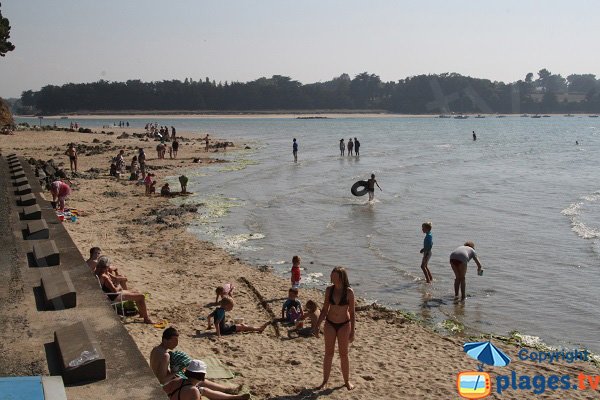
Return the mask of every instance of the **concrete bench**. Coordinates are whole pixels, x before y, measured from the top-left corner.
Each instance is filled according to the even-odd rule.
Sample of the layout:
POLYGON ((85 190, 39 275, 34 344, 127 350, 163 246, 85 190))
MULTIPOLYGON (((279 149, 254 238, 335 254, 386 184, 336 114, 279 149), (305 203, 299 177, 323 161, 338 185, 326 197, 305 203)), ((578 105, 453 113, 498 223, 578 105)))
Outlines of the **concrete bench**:
POLYGON ((19 164, 14 164, 16 165, 9 165, 9 169, 11 173, 15 173, 23 171, 23 167, 19 164))
POLYGON ((45 308, 47 310, 59 310, 76 307, 76 292, 73 284, 66 271, 56 272, 42 275, 41 284, 45 308))
POLYGON ((39 205, 35 204, 34 205, 28 206, 23 207, 21 210, 20 216, 22 220, 36 220, 41 219, 41 209, 39 205))
POLYGON ((32 193, 32 189, 30 185, 28 184, 20 186, 19 186, 15 192, 16 195, 23 195, 27 194, 32 193))
POLYGON ((94 334, 89 324, 85 322, 79 322, 58 330, 54 332, 54 343, 57 350, 59 362, 62 372, 62 376, 65 384, 73 384, 101 380, 106 379, 106 363, 94 334))
POLYGON ((60 264, 60 254, 56 245, 53 240, 49 240, 36 243, 33 247, 33 255, 35 262, 38 267, 54 266, 60 264))
POLYGON ((6 156, 8 157, 6 158, 11 159, 16 159, 17 157, 18 156, 14 153, 12 153, 6 156))
POLYGON ((37 220, 27 223, 27 228, 25 234, 25 240, 34 240, 49 239, 49 229, 47 224, 44 219, 37 220))
POLYGON ((20 161, 16 158, 12 159, 9 159, 8 162, 9 165, 20 164, 20 161))
POLYGON ((24 195, 20 196, 17 200, 17 205, 20 206, 31 206, 36 204, 37 203, 37 199, 35 195, 32 193, 31 193, 24 195))
POLYGON ((13 182, 13 186, 15 186, 17 187, 29 184, 28 179, 24 176, 22 176, 22 177, 14 179, 13 182))
POLYGON ((22 168, 21 170, 17 172, 12 174, 12 179, 16 180, 22 178, 26 177, 25 173, 22 168))

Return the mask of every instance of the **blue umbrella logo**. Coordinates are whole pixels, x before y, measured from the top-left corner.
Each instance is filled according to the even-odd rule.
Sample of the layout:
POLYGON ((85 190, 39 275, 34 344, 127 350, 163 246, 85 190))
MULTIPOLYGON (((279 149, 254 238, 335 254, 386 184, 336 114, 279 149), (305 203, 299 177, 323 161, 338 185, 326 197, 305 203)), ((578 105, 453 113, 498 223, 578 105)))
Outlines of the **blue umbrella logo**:
POLYGON ((505 366, 510 363, 511 359, 489 341, 483 342, 469 342, 464 344, 463 347, 464 351, 471 357, 477 360, 481 363, 478 367, 479 371, 483 371, 484 364, 495 366, 505 366))

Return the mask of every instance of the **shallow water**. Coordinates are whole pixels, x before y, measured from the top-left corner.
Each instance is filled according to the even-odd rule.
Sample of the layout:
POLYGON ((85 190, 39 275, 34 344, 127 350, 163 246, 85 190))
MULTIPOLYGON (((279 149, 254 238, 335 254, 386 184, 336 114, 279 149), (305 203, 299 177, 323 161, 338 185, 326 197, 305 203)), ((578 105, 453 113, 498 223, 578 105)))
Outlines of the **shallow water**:
MULTIPOLYGON (((252 263, 273 265, 276 271, 287 275, 293 254, 302 256, 303 284, 326 285, 332 266, 346 265, 351 281, 360 296, 409 311, 437 324, 451 317, 476 330, 505 334, 514 330, 541 337, 545 342, 560 346, 578 345, 598 352, 600 297, 598 293, 600 250, 600 186, 597 169, 600 158, 600 121, 586 117, 568 118, 556 117, 539 119, 514 117, 458 120, 430 118, 341 118, 317 120, 272 119, 156 119, 159 124, 174 125, 181 131, 193 130, 249 145, 252 149, 219 154, 232 162, 202 168, 201 174, 190 176, 189 189, 199 194, 190 201, 207 203, 192 229, 199 237, 213 242, 252 263), (466 240, 474 240, 478 254, 486 270, 483 277, 477 276, 472 262, 467 277, 468 299, 464 305, 453 306, 453 275, 448 263, 448 254, 466 240), (423 237, 420 223, 432 220, 434 244, 430 266, 435 283, 426 285, 419 267, 423 237), (377 191, 374 204, 349 194, 352 183, 367 177, 374 172, 384 192, 377 191), (338 142, 342 138, 358 137, 361 143, 361 157, 339 157, 338 142), (290 150, 293 136, 300 142, 299 162, 294 164, 290 150), (477 142, 471 140, 471 130, 477 131, 477 142)), ((113 122, 99 119, 84 124, 98 126, 113 122)), ((142 126, 142 122, 133 121, 133 126, 142 126)))

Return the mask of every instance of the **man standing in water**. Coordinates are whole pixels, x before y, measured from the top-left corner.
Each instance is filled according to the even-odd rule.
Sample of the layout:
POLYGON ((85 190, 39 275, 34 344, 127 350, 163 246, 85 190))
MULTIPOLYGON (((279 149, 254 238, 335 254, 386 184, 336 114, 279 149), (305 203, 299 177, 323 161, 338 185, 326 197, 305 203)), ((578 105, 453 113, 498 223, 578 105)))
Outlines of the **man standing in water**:
POLYGON ((348 152, 348 156, 352 156, 353 148, 353 143, 352 138, 350 138, 347 144, 348 152))
POLYGON ((294 162, 297 162, 298 144, 296 140, 296 138, 294 138, 293 141, 293 152, 294 162))
POLYGON ((345 145, 343 137, 341 140, 340 138, 340 150, 341 156, 344 156, 345 152, 345 145))
POLYGON ((370 202, 374 200, 374 192, 375 184, 382 191, 381 187, 378 184, 375 178, 375 174, 371 174, 371 178, 367 180, 367 188, 369 196, 369 202, 370 202))
POLYGON ((474 142, 475 140, 476 142, 477 138, 475 131, 472 132, 473 140, 474 142))
POLYGON ((354 139, 354 147, 355 155, 358 156, 359 156, 359 153, 360 143, 356 137, 354 139))

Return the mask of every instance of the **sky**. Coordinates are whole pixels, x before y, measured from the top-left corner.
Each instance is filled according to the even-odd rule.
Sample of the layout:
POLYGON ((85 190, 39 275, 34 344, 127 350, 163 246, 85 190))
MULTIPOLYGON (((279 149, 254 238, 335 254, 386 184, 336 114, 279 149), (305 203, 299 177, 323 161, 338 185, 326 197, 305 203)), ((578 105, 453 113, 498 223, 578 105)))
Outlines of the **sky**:
POLYGON ((10 40, 17 48, 0 59, 0 97, 19 97, 24 90, 38 90, 47 84, 60 85, 71 82, 124 81, 131 79, 154 81, 191 78, 195 80, 208 78, 218 81, 250 81, 264 76, 285 75, 304 83, 326 81, 346 72, 352 77, 364 71, 378 75, 385 81, 393 81, 420 74, 455 72, 465 75, 508 82, 524 79, 527 72, 536 72, 543 68, 566 76, 572 73, 589 73, 600 75, 600 58, 598 51, 600 1, 514 0, 412 0, 302 0, 228 0, 165 0, 2 0, 0 11, 11 23, 10 40))

